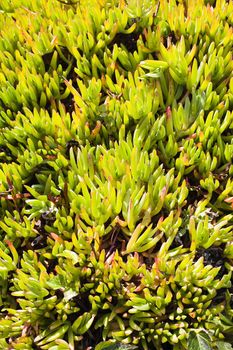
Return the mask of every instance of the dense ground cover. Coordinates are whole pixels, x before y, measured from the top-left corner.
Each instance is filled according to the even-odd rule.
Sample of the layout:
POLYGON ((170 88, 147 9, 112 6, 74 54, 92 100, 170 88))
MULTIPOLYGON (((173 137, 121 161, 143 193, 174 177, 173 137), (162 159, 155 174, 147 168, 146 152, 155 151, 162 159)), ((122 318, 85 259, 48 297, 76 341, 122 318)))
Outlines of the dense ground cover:
POLYGON ((194 350, 231 349, 233 326, 232 298, 233 224, 233 72, 232 50, 233 44, 233 2, 221 0, 209 3, 205 1, 94 0, 74 2, 51 0, 1 0, 0 7, 0 290, 0 349, 96 350, 116 348, 194 350))

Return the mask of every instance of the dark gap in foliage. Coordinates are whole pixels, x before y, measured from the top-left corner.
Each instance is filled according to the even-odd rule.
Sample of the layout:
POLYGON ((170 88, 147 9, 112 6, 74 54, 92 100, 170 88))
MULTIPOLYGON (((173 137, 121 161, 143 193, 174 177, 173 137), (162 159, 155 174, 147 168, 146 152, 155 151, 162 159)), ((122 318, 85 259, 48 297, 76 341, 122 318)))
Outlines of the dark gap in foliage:
MULTIPOLYGON (((66 61, 65 60, 72 62, 73 59, 74 61, 74 58, 66 47, 60 46, 59 45, 59 50, 57 50, 56 50, 58 53, 58 60, 57 65, 61 64, 61 65, 64 70, 66 69, 68 65, 66 61), (65 59, 62 58, 61 55, 64 56, 65 59), (60 54, 59 55, 59 51, 62 53, 60 54)), ((48 71, 51 67, 51 62, 54 52, 55 51, 53 51, 42 55, 42 59, 44 63, 45 67, 45 70, 48 71)), ((68 77, 67 78, 68 80, 68 77)))
MULTIPOLYGON (((1 111, 3 108, 4 112, 8 112, 6 111, 9 110, 11 111, 13 115, 15 115, 19 113, 24 113, 23 106, 20 102, 20 104, 17 104, 17 109, 13 107, 8 103, 4 103, 0 98, 0 105, 1 111)), ((5 125, 8 126, 9 126, 9 124, 5 125)), ((13 142, 12 143, 13 145, 13 142)))
MULTIPOLYGON (((62 290, 61 289, 57 289, 55 292, 55 296, 56 295, 58 300, 62 300, 64 296, 64 294, 62 290)), ((75 314, 71 314, 70 316, 74 315, 75 314)), ((74 321, 76 318, 77 317, 74 317, 74 321)))
POLYGON ((54 272, 54 270, 57 264, 58 264, 58 260, 59 259, 55 258, 51 260, 45 260, 44 262, 46 266, 48 274, 49 273, 54 272))
POLYGON ((35 222, 34 228, 38 233, 37 237, 33 237, 28 240, 26 244, 26 246, 22 247, 22 254, 25 249, 25 248, 35 250, 45 248, 47 245, 47 240, 48 234, 46 230, 45 231, 45 226, 52 226, 56 219, 54 215, 51 212, 47 211, 49 212, 42 213, 42 214, 39 219, 35 222))
POLYGON ((167 341, 164 345, 163 343, 162 349, 165 350, 173 350, 173 346, 169 343, 167 341))
POLYGON ((95 346, 101 341, 102 337, 102 329, 97 329, 97 330, 92 326, 87 333, 83 336, 82 345, 82 350, 94 350, 95 346))
MULTIPOLYGON (((75 109, 75 103, 72 92, 64 99, 60 101, 64 104, 66 111, 67 112, 71 114, 75 109)), ((80 90, 77 84, 77 75, 74 70, 74 67, 72 67, 66 78, 69 82, 70 80, 72 81, 72 85, 74 85, 76 90, 81 94, 80 90)), ((65 91, 66 87, 64 83, 61 84, 64 88, 65 91)))
POLYGON ((179 40, 180 39, 178 35, 173 30, 172 29, 168 35, 167 34, 165 45, 168 49, 172 44, 176 45, 176 44, 179 40))
POLYGON ((70 93, 68 97, 66 99, 62 100, 62 102, 65 107, 66 112, 70 113, 71 115, 74 110, 75 110, 75 106, 74 108, 75 104, 74 99, 72 94, 70 93))
POLYGON ((129 52, 134 53, 132 52, 137 51, 137 39, 138 41, 140 34, 141 36, 141 32, 137 31, 138 32, 134 31, 133 33, 127 34, 121 33, 117 33, 112 42, 108 46, 110 50, 112 50, 114 45, 115 44, 120 47, 121 45, 121 44, 125 46, 129 52))
POLYGON ((54 216, 50 216, 51 214, 50 212, 46 212, 42 214, 40 218, 36 223, 35 227, 41 234, 45 234, 45 225, 50 225, 54 223, 55 219, 55 217, 54 216))
POLYGON ((117 224, 117 225, 113 227, 110 233, 103 237, 100 246, 100 251, 104 249, 106 253, 106 258, 108 258, 111 254, 117 250, 120 252, 122 251, 122 245, 125 243, 123 243, 125 240, 125 236, 121 229, 120 225, 117 224))
POLYGON ((52 57, 54 52, 53 51, 48 53, 47 53, 41 56, 42 59, 44 63, 45 69, 47 72, 50 68, 50 65, 52 57))
POLYGON ((230 131, 228 130, 230 129, 226 129, 222 132, 221 136, 222 134, 223 140, 229 138, 229 140, 232 136, 232 132, 230 131))
MULTIPOLYGON (((91 310, 91 304, 89 300, 89 292, 80 292, 77 296, 73 298, 73 302, 80 308, 81 312, 89 312, 87 311, 91 310)), ((86 284, 84 283, 88 281, 82 281, 84 286, 86 284)), ((72 315, 70 315, 71 317, 72 319, 72 315)))
MULTIPOLYGON (((76 83, 76 81, 78 77, 79 76, 75 73, 74 68, 76 67, 72 67, 69 72, 66 78, 68 80, 70 80, 74 83, 76 83)), ((76 90, 78 88, 77 86, 76 90)))
POLYGON ((232 285, 229 289, 229 293, 231 294, 230 301, 230 303, 229 304, 231 309, 233 309, 233 287, 232 285))
MULTIPOLYGON (((155 261, 155 258, 154 253, 150 255, 149 255, 145 257, 144 256, 144 261, 143 261, 145 264, 149 272, 150 271, 152 270, 152 267, 155 261)), ((163 244, 159 241, 156 246, 156 251, 160 251, 159 250, 158 246, 163 244)))
POLYGON ((126 28, 127 29, 129 29, 132 25, 136 23, 136 24, 141 22, 141 18, 139 17, 135 17, 133 18, 129 18, 128 21, 126 28))
POLYGON ((170 315, 174 313, 175 313, 175 312, 177 308, 177 301, 173 299, 166 307, 165 309, 165 313, 162 317, 163 322, 164 321, 167 320, 170 315))
POLYGON ((182 223, 179 229, 177 234, 174 239, 170 247, 170 249, 174 249, 180 246, 183 246, 183 248, 189 248, 191 244, 188 226, 190 215, 189 205, 187 202, 181 213, 182 223))
POLYGON ((195 205, 205 196, 205 191, 201 188, 200 183, 200 179, 197 179, 193 173, 192 172, 188 178, 186 178, 187 189, 188 187, 189 191, 189 194, 186 200, 187 202, 186 206, 184 207, 187 207, 195 205))
MULTIPOLYGON (((129 282, 128 280, 126 281, 123 280, 121 283, 124 287, 126 290, 129 285, 129 283, 131 284, 133 283, 136 288, 140 286, 141 284, 141 276, 137 274, 138 275, 134 275, 130 278, 129 282)), ((119 293, 120 295, 120 292, 119 293)))
MULTIPOLYGON (((58 57, 57 66, 61 65, 64 72, 68 67, 68 62, 72 63, 76 62, 74 57, 69 51, 66 47, 60 46, 59 45, 59 50, 57 50, 58 54, 58 57), (59 53, 60 50, 60 55, 59 53)), ((74 110, 74 102, 73 95, 70 93, 65 99, 61 100, 65 107, 67 112, 72 113, 74 110)), ((46 71, 50 71, 51 67, 51 62, 54 52, 55 51, 48 53, 47 53, 42 56, 46 71)), ((77 75, 74 70, 74 67, 75 66, 71 67, 66 77, 66 78, 69 82, 71 80, 73 85, 76 84, 77 75)), ((61 91, 62 94, 65 91, 66 87, 65 83, 61 81, 60 85, 61 91)), ((49 109, 51 107, 51 103, 49 100, 46 106, 46 109, 49 109)), ((63 76, 59 78, 63 79, 63 76)), ((76 89, 78 90, 77 86, 76 89)))
POLYGON ((47 225, 51 226, 55 221, 56 219, 55 215, 49 210, 47 211, 43 213, 42 212, 41 218, 44 222, 43 226, 44 224, 44 226, 47 225))
MULTIPOLYGON (((225 168, 219 169, 215 172, 213 173, 214 177, 220 181, 222 186, 225 186, 226 185, 229 174, 229 170, 231 165, 231 163, 227 163, 224 167, 225 168)), ((230 135, 231 137, 233 136, 231 135, 230 135)), ((224 133, 223 131, 223 133, 222 136, 224 133)))
MULTIPOLYGON (((205 5, 209 5, 208 4, 212 6, 215 6, 216 4, 216 0, 205 0, 204 4, 205 2, 205 5)), ((226 2, 230 2, 228 1, 226 0, 226 2)))
POLYGON ((153 225, 153 227, 156 227, 161 217, 165 217, 169 215, 170 211, 163 207, 158 214, 154 215, 151 219, 151 221, 153 225))
POLYGON ((47 245, 47 240, 45 236, 44 235, 40 235, 38 236, 34 239, 33 239, 31 243, 30 242, 31 249, 41 249, 46 247, 47 245))
POLYGON ((66 6, 74 6, 74 10, 75 8, 75 7, 78 3, 79 5, 79 0, 75 1, 61 0, 57 0, 57 1, 66 6))
MULTIPOLYGON (((20 306, 18 302, 18 298, 14 296, 10 295, 12 294, 10 293, 7 295, 3 294, 3 290, 2 293, 2 304, 0 307, 0 318, 1 320, 1 315, 7 315, 8 313, 6 310, 2 311, 4 310, 7 304, 12 306, 11 307, 11 308, 16 310, 20 308, 20 306)), ((9 291, 13 290, 14 286, 13 280, 14 280, 15 275, 15 271, 9 271, 8 274, 8 282, 7 280, 8 291, 9 291)), ((19 267, 19 263, 18 266, 16 267, 19 267)))
MULTIPOLYGON (((158 51, 154 51, 156 52, 152 52, 151 54, 154 60, 159 60, 158 53, 158 51)), ((158 113, 160 114, 162 114, 166 111, 163 109, 162 110, 160 105, 159 108, 158 113)))
POLYGON ((6 163, 16 162, 17 157, 13 156, 12 152, 10 150, 7 146, 7 144, 5 145, 0 146, 0 161, 6 163))
POLYGON ((192 97, 189 91, 186 91, 185 87, 184 89, 183 87, 183 91, 181 95, 177 100, 177 106, 180 102, 184 108, 185 104, 185 100, 187 96, 191 102, 192 98, 192 97))
MULTIPOLYGON (((35 226, 35 227, 39 234, 35 237, 31 238, 30 237, 26 244, 26 245, 22 247, 22 254, 25 249, 25 248, 29 250, 36 250, 45 248, 47 245, 47 239, 48 235, 44 228, 44 225, 46 224, 41 224, 41 220, 38 220, 35 226)), ((21 250, 20 247, 19 249, 21 250)))
MULTIPOLYGON (((219 195, 221 192, 220 193, 218 188, 217 190, 212 193, 211 201, 209 202, 214 203, 216 202, 218 197, 219 197, 219 195)), ((223 186, 224 188, 224 185, 223 186)), ((225 209, 224 210, 225 212, 225 209)))
POLYGON ((194 318, 192 317, 188 314, 187 313, 185 321, 188 322, 188 323, 191 328, 193 324, 197 322, 197 320, 194 316, 194 318))
POLYGON ((73 139, 71 140, 66 143, 66 148, 65 153, 68 158, 69 156, 70 150, 72 147, 74 154, 76 154, 78 149, 80 145, 79 142, 73 139))
MULTIPOLYGON (((117 74, 112 74, 111 79, 114 84, 117 84, 116 75, 117 74)), ((105 91, 104 89, 104 94, 102 96, 105 94, 106 98, 108 95, 105 91)))
POLYGON ((173 242, 170 247, 170 250, 174 249, 180 246, 183 246, 183 248, 189 248, 191 243, 190 240, 189 233, 187 229, 181 229, 176 236, 173 241, 173 242))
POLYGON ((207 249, 201 248, 197 249, 197 250, 194 261, 196 261, 201 257, 205 258, 204 259, 204 265, 211 265, 214 267, 221 267, 216 277, 216 279, 221 279, 228 271, 224 265, 225 263, 225 259, 223 255, 223 249, 220 247, 211 247, 207 249))
POLYGON ((114 307, 118 305, 119 301, 118 296, 112 296, 111 303, 112 307, 113 305, 114 307))
MULTIPOLYGON (((159 145, 157 149, 156 149, 158 157, 159 157, 159 164, 162 165, 163 165, 163 170, 164 168, 165 172, 167 172, 172 168, 174 168, 174 165, 171 165, 169 164, 171 160, 172 160, 176 157, 169 158, 164 156, 163 152, 160 150, 159 145)), ((163 145, 166 146, 167 141, 168 140, 164 138, 163 141, 163 145)))
MULTIPOLYGON (((24 184, 30 187, 37 185, 39 185, 37 177, 37 175, 41 174, 50 176, 49 175, 54 173, 54 169, 49 164, 45 163, 42 163, 38 165, 30 172, 32 172, 31 177, 30 175, 29 180, 24 184)), ((22 192, 23 194, 28 193, 27 189, 24 186, 22 192)))
POLYGON ((216 305, 221 303, 225 301, 225 298, 226 288, 222 288, 217 291, 217 295, 212 299, 212 305, 216 305))

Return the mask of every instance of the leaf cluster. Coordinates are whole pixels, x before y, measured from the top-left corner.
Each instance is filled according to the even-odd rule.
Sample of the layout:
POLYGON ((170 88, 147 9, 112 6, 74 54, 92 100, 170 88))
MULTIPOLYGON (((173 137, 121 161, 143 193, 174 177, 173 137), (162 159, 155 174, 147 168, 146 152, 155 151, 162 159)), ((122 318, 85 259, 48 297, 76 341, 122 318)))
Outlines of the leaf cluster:
POLYGON ((0 348, 5 349, 95 350, 126 349, 199 349, 230 350, 232 340, 233 182, 233 74, 232 47, 233 2, 220 0, 208 1, 96 0, 84 1, 2 0, 0 6, 0 301, 0 348))

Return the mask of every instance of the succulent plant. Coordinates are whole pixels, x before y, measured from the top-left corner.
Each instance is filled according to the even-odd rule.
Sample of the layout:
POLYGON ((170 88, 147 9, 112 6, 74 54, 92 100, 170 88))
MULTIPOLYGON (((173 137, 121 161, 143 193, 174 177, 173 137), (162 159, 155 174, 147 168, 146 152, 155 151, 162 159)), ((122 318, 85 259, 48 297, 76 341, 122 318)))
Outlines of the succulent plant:
POLYGON ((141 0, 91 0, 87 1, 51 0, 2 0, 0 6, 0 284, 0 348, 20 350, 42 349, 59 350, 124 350, 129 349, 232 350, 233 312, 232 266, 233 258, 233 37, 233 2, 224 0, 209 1, 141 0))

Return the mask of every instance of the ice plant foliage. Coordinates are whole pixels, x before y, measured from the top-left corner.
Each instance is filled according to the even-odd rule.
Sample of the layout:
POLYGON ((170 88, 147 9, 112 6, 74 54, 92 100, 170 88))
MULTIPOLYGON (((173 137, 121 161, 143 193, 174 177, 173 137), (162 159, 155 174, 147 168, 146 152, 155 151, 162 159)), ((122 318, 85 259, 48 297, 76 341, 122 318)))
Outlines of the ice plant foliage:
POLYGON ((232 287, 233 237, 233 42, 233 2, 222 0, 213 1, 137 0, 1 0, 0 7, 0 265, 0 348, 20 350, 42 349, 59 350, 115 350, 119 349, 230 350, 233 339, 233 291, 232 287))

